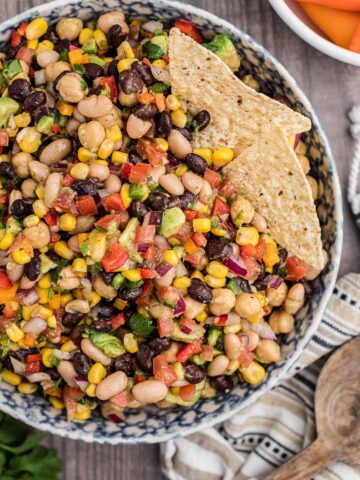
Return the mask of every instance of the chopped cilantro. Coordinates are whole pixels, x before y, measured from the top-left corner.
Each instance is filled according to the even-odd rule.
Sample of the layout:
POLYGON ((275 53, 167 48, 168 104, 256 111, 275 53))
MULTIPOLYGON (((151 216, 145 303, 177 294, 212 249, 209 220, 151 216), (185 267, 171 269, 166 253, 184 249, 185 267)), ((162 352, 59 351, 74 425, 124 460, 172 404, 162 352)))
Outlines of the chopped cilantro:
POLYGON ((89 244, 86 242, 80 244, 80 250, 83 256, 84 256, 88 255, 89 251, 89 244))
POLYGON ((156 82, 156 83, 150 86, 149 85, 149 90, 153 93, 163 93, 167 91, 170 87, 170 86, 165 84, 165 83, 160 82, 156 82))
POLYGON ((91 266, 91 273, 98 273, 102 271, 103 271, 103 269, 100 263, 95 263, 95 264, 91 266))
POLYGON ((154 329, 154 327, 151 319, 144 316, 144 315, 138 313, 132 315, 129 321, 130 327, 133 333, 137 334, 137 335, 145 337, 150 336, 154 329))

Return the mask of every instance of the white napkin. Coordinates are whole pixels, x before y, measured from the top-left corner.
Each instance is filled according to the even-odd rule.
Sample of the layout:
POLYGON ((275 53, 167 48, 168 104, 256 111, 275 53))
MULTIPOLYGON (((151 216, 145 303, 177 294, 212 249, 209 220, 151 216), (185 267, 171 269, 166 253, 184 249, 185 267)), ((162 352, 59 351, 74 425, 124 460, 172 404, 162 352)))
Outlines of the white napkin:
MULTIPOLYGON (((161 457, 163 472, 170 480, 259 480, 265 475, 303 449, 315 439, 315 429, 313 401, 316 382, 324 361, 319 359, 353 337, 360 335, 360 274, 348 274, 337 283, 319 328, 291 372, 292 377, 265 395, 257 402, 231 418, 219 426, 162 444, 161 449, 161 457)), ((341 463, 334 463, 316 476, 313 480, 360 480, 360 471, 341 463)))

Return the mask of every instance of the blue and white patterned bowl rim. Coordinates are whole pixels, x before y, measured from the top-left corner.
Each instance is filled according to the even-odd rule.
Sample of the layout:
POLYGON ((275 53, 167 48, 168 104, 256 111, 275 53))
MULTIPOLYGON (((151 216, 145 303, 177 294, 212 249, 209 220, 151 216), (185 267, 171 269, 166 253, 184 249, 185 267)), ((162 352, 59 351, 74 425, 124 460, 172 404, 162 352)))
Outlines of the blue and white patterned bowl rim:
POLYGON ((343 236, 343 220, 340 184, 335 162, 326 136, 308 99, 289 73, 271 54, 248 35, 224 20, 199 8, 175 1, 163 0, 87 0, 57 0, 28 10, 0 24, 0 45, 8 38, 10 29, 22 22, 40 16, 46 16, 53 24, 60 16, 77 16, 89 18, 93 14, 117 8, 123 8, 137 16, 142 15, 151 16, 158 9, 157 17, 172 18, 183 16, 194 19, 210 31, 226 31, 250 57, 250 63, 256 60, 268 73, 266 80, 272 83, 273 77, 277 77, 281 88, 293 98, 295 107, 312 117, 313 127, 312 132, 306 137, 311 143, 311 155, 317 156, 316 167, 323 167, 325 172, 319 170, 320 194, 324 197, 321 216, 325 216, 324 225, 325 233, 329 236, 330 262, 318 281, 318 293, 301 312, 294 334, 284 341, 285 358, 280 364, 270 367, 267 380, 259 386, 237 388, 228 394, 219 395, 213 399, 203 400, 190 409, 179 408, 167 410, 161 410, 155 407, 132 411, 128 414, 126 423, 117 425, 97 417, 84 423, 68 423, 63 415, 50 408, 49 404, 38 395, 23 396, 3 382, 0 386, 0 410, 38 429, 67 438, 112 445, 125 444, 155 443, 190 434, 224 421, 236 412, 248 406, 276 385, 286 374, 304 350, 319 324, 334 287, 340 262, 343 236), (309 325, 305 332, 301 332, 302 323, 309 325), (331 196, 328 203, 326 196, 331 196))

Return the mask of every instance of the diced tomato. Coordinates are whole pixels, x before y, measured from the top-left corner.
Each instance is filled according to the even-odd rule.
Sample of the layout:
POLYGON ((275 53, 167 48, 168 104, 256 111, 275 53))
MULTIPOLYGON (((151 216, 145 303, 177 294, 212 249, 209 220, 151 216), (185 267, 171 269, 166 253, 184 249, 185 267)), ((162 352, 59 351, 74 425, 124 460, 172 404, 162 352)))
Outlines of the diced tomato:
POLYGON ((142 269, 141 267, 140 272, 142 279, 150 279, 155 278, 156 274, 156 271, 152 269, 142 269))
POLYGON ((51 130, 54 133, 60 133, 61 129, 59 124, 56 123, 52 125, 51 130))
POLYGON ((116 395, 110 399, 110 401, 120 408, 124 408, 130 403, 132 399, 132 395, 127 391, 126 390, 116 395))
POLYGON ((204 173, 204 179, 207 180, 212 187, 213 188, 217 187, 221 180, 221 175, 217 172, 214 171, 214 170, 207 168, 204 173))
POLYGON ((16 314, 16 312, 8 305, 6 305, 3 310, 3 312, 4 316, 8 319, 13 318, 16 314))
POLYGON ((126 209, 119 193, 115 193, 101 199, 101 202, 105 210, 109 212, 113 210, 116 211, 122 211, 122 212, 126 211, 126 209))
POLYGON ((26 22, 22 22, 18 28, 17 30, 18 32, 21 36, 25 36, 26 29, 28 25, 28 23, 26 22))
POLYGON ((213 359, 213 346, 207 344, 202 346, 202 352, 201 350, 200 356, 203 361, 212 361, 213 359))
POLYGON ((2 205, 8 203, 8 200, 9 198, 7 194, 3 194, 5 195, 1 195, 0 198, 0 205, 2 205))
POLYGON ((74 181, 75 180, 73 176, 68 173, 67 173, 62 180, 62 185, 66 186, 70 186, 74 181))
POLYGON ((246 245, 240 247, 240 254, 242 258, 249 257, 253 257, 257 259, 258 260, 262 259, 263 256, 265 252, 266 245, 266 241, 263 239, 261 239, 258 244, 258 245, 254 246, 250 244, 246 245))
POLYGON ((223 314, 216 318, 215 324, 218 326, 225 326, 228 318, 228 316, 227 314, 223 314))
POLYGON ((41 361, 41 355, 39 354, 29 354, 31 355, 27 355, 25 360, 27 364, 28 363, 31 363, 39 361, 41 361))
POLYGON ((114 76, 110 76, 108 77, 103 77, 100 81, 101 86, 103 87, 108 86, 110 90, 110 98, 114 104, 117 102, 118 93, 118 89, 116 81, 114 76))
POLYGON ((186 344, 182 347, 180 349, 177 353, 176 356, 176 360, 182 363, 184 363, 191 356, 198 353, 201 353, 202 349, 201 344, 201 340, 198 340, 191 344, 186 344))
POLYGON ((102 259, 101 263, 106 272, 111 272, 124 265, 128 258, 128 254, 126 250, 118 243, 113 243, 110 247, 109 251, 102 259))
POLYGON ((76 412, 76 406, 78 401, 82 399, 85 395, 85 393, 81 391, 81 389, 77 387, 70 387, 69 385, 65 385, 63 391, 63 400, 66 408, 68 421, 70 421, 74 419, 76 412))
POLYGON ((286 267, 287 271, 286 280, 294 282, 296 282, 303 278, 307 273, 310 267, 309 265, 295 256, 291 256, 293 257, 289 257, 286 261, 286 267))
POLYGON ((173 331, 174 329, 174 323, 172 318, 163 317, 159 319, 157 319, 157 325, 159 333, 159 335, 161 338, 169 336, 173 331))
POLYGON ((148 260, 152 260, 154 258, 155 248, 153 244, 151 244, 147 250, 142 255, 144 259, 148 260))
POLYGON ((165 97, 163 93, 155 93, 155 102, 156 106, 160 113, 164 111, 166 107, 165 102, 165 97))
POLYGON ((147 225, 145 226, 140 226, 136 227, 135 234, 135 243, 153 243, 156 231, 156 227, 153 225, 147 225))
POLYGON ((214 201, 211 213, 211 215, 221 216, 230 213, 230 207, 222 200, 218 197, 216 197, 214 201))
POLYGON ((57 224, 57 216, 55 212, 56 211, 50 210, 46 213, 45 218, 45 222, 50 226, 56 226, 57 224))
POLYGON ((198 213, 197 211, 193 210, 185 209, 187 210, 184 210, 185 217, 187 221, 191 221, 197 217, 198 213))
POLYGON ((96 221, 95 224, 96 227, 103 228, 104 230, 108 230, 115 222, 118 228, 120 224, 122 219, 121 218, 121 214, 108 214, 96 221))
POLYGON ((206 236, 203 233, 199 232, 194 233, 191 238, 198 247, 202 247, 206 246, 207 242, 206 236))
POLYGON ((170 60, 169 57, 169 55, 168 54, 164 54, 162 57, 163 61, 164 60, 168 65, 170 60))
POLYGON ((31 65, 33 56, 34 54, 34 50, 27 47, 21 47, 18 51, 15 58, 18 60, 22 60, 23 61, 29 65, 31 65))
POLYGON ((0 130, 0 146, 5 147, 7 147, 9 144, 9 137, 6 131, 2 130, 0 130))
POLYGON ((114 330, 119 327, 125 324, 126 323, 126 319, 124 313, 121 312, 111 319, 111 321, 110 321, 112 329, 114 330))
POLYGON ((53 203, 53 206, 56 210, 64 212, 69 212, 74 214, 78 214, 74 199, 76 195, 74 191, 68 186, 63 186, 60 190, 59 194, 53 203))
POLYGON ((175 236, 180 240, 184 241, 185 240, 192 235, 192 227, 190 223, 189 222, 185 222, 180 228, 178 232, 177 232, 175 236))
POLYGON ((162 381, 168 386, 169 386, 178 380, 176 373, 173 367, 168 364, 166 358, 166 354, 160 354, 153 359, 153 372, 156 379, 162 381))
POLYGON ((164 164, 164 160, 166 159, 167 154, 158 145, 155 141, 147 139, 141 138, 138 142, 136 148, 137 152, 144 158, 146 158, 153 167, 158 167, 164 164))
POLYGON ((185 401, 189 401, 193 400, 196 391, 196 387, 195 384, 190 384, 179 388, 179 395, 182 400, 185 401))
POLYGON ((204 251, 202 248, 198 248, 200 249, 193 253, 189 253, 185 256, 184 260, 194 265, 199 265, 203 257, 204 251))
POLYGON ((236 189, 234 185, 231 181, 230 179, 226 179, 219 187, 218 191, 220 195, 230 199, 231 198, 236 194, 236 189))
POLYGON ((98 212, 94 198, 88 195, 84 196, 81 196, 76 198, 75 203, 78 210, 81 215, 96 215, 98 212))
POLYGON ((160 302, 167 304, 170 306, 174 305, 173 309, 174 307, 175 309, 178 301, 179 301, 180 297, 180 291, 176 288, 172 286, 167 286, 165 287, 161 287, 157 289, 156 294, 160 302))
POLYGON ((41 370, 41 361, 37 361, 33 362, 26 362, 25 369, 25 373, 26 375, 30 375, 35 373, 39 373, 41 370))
POLYGON ((129 182, 132 183, 138 184, 143 182, 149 173, 152 165, 139 162, 140 163, 135 164, 131 170, 129 177, 129 182))
POLYGON ((250 351, 248 347, 244 348, 246 349, 241 350, 241 352, 238 359, 240 364, 243 368, 248 368, 253 360, 254 356, 253 352, 250 351))
POLYGON ((140 383, 146 380, 145 376, 140 374, 136 374, 134 378, 134 382, 135 384, 140 383))
POLYGON ((242 259, 247 269, 247 273, 244 277, 246 280, 253 281, 257 278, 261 270, 261 268, 259 264, 254 257, 244 257, 242 259))
POLYGON ((123 164, 122 173, 122 177, 127 180, 129 180, 129 176, 130 176, 133 166, 130 162, 126 162, 123 164))
POLYGON ((152 292, 153 288, 153 284, 149 281, 145 281, 143 285, 143 290, 142 294, 138 298, 135 303, 138 305, 143 306, 149 306, 150 304, 150 296, 152 292))
POLYGON ((7 275, 2 271, 0 271, 0 291, 2 290, 6 290, 10 289, 13 285, 11 281, 7 275))
POLYGON ((192 22, 189 21, 184 19, 177 19, 175 23, 175 28, 177 28, 184 34, 189 36, 196 41, 202 44, 203 40, 203 39, 202 35, 192 22))
POLYGON ((12 30, 11 37, 11 46, 14 48, 18 47, 20 45, 21 41, 21 36, 17 30, 12 30))

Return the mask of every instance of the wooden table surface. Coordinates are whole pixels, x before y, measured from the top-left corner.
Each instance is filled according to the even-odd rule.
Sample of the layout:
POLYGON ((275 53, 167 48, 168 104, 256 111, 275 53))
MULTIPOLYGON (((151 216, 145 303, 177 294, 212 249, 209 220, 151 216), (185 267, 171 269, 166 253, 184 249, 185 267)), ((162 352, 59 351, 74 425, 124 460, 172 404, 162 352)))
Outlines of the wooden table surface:
MULTIPOLYGON (((354 103, 359 102, 360 69, 338 62, 326 56, 309 46, 300 39, 278 18, 266 0, 188 0, 188 3, 195 5, 226 19, 248 33, 275 55, 297 80, 311 101, 329 138, 337 162, 345 201, 349 168, 354 145, 348 133, 347 113, 354 103)), ((158 449, 156 445, 146 446, 118 447, 91 445, 49 436, 46 443, 57 448, 64 462, 62 480, 129 480, 138 479, 157 480, 160 476, 158 449)), ((344 206, 345 223, 343 256, 339 274, 344 274, 350 271, 360 271, 359 235, 352 219, 346 200, 344 206)), ((0 22, 26 9, 44 2, 42 0, 1 0, 0 22)))

